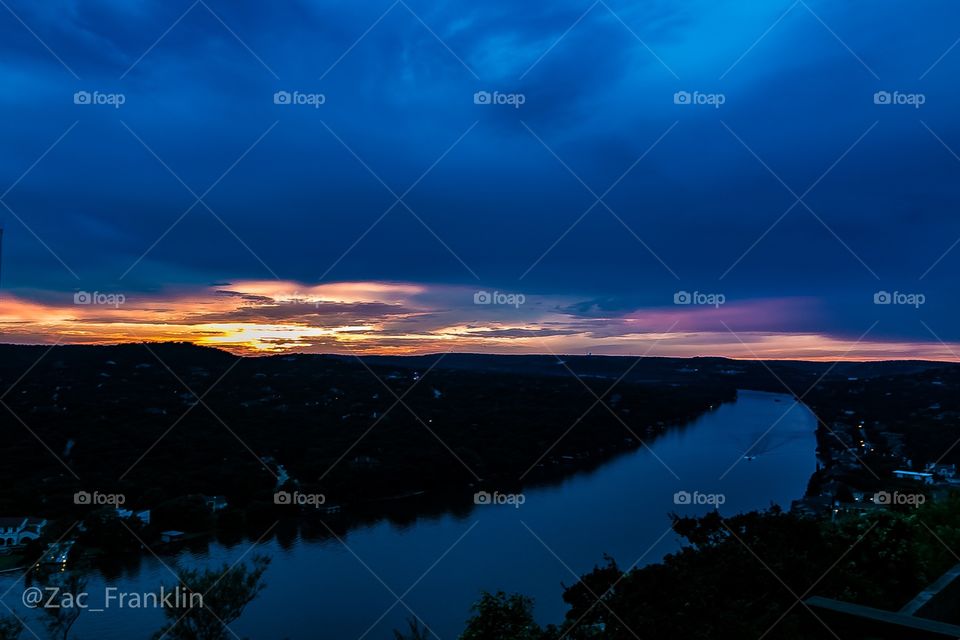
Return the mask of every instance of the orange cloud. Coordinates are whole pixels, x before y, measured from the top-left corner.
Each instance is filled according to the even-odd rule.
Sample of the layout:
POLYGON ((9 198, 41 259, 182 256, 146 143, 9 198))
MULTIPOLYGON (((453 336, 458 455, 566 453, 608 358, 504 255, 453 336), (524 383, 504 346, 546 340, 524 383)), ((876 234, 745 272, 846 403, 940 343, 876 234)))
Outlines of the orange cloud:
POLYGON ((813 314, 812 302, 800 299, 730 303, 720 309, 666 307, 607 314, 567 298, 528 296, 523 305, 481 306, 474 304, 474 290, 460 287, 381 282, 349 282, 307 286, 295 282, 249 281, 149 294, 129 295, 120 300, 103 296, 92 304, 77 304, 73 294, 40 294, 0 297, 0 341, 18 343, 65 343, 106 344, 143 341, 185 341, 222 348, 241 354, 292 352, 382 353, 411 354, 447 351, 505 353, 581 353, 677 356, 723 356, 741 358, 836 360, 924 359, 957 361, 960 346, 926 342, 849 339, 791 327, 788 319, 813 314))

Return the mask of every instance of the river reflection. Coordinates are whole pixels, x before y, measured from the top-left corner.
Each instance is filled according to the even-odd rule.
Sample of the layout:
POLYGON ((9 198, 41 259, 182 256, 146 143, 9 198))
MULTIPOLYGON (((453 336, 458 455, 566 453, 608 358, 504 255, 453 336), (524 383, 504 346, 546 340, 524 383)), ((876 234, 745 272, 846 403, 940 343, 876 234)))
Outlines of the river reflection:
MULTIPOLYGON (((414 611, 443 639, 456 638, 480 590, 520 592, 535 598, 537 618, 543 623, 561 621, 565 611, 561 590, 611 554, 622 567, 655 562, 680 547, 669 527, 668 513, 702 514, 717 504, 724 515, 776 505, 786 507, 802 495, 816 466, 815 418, 807 408, 786 395, 741 391, 736 401, 721 406, 685 426, 672 429, 653 442, 590 471, 577 473, 557 483, 525 489, 523 505, 421 505, 416 513, 400 503, 389 517, 347 528, 320 523, 277 525, 262 543, 237 535, 190 543, 173 556, 139 558, 105 567, 103 576, 91 578, 88 590, 94 593, 109 584, 125 591, 146 592, 176 583, 168 568, 177 564, 215 567, 257 554, 269 555, 273 561, 265 576, 267 587, 232 629, 240 638, 304 640, 358 638, 393 639, 392 628, 403 628, 414 611)), ((147 638, 163 624, 162 612, 150 610, 112 610, 84 614, 76 627, 76 637, 115 640, 147 638)), ((21 589, 14 587, 4 601, 16 609, 21 589)), ((0 578, 0 588, 7 590, 13 580, 0 578)))

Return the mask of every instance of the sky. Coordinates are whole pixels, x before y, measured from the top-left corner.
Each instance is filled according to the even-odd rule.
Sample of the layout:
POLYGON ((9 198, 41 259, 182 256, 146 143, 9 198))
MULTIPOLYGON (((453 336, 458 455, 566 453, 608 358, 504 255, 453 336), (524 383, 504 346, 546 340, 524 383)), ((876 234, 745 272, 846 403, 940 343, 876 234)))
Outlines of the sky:
POLYGON ((954 284, 960 264, 960 124, 954 116, 960 106, 960 6, 950 0, 785 1, 558 0, 552 3, 288 0, 280 3, 210 0, 3 0, 0 4, 0 149, 0 218, 4 228, 0 296, 0 342, 65 344, 184 339, 249 354, 291 351, 383 353, 466 351, 839 359, 923 358, 960 360, 960 305, 954 284))

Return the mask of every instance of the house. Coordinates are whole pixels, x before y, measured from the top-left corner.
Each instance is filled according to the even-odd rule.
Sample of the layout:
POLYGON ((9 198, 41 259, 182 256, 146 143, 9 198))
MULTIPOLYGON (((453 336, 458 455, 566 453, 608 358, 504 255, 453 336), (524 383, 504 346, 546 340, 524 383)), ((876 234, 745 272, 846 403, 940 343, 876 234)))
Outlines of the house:
POLYGON ((204 501, 207 509, 212 513, 218 512, 227 508, 228 502, 226 498, 222 496, 204 496, 204 501))
POLYGON ((181 541, 185 534, 181 531, 172 530, 168 531, 161 532, 161 542, 166 543, 181 541))
POLYGON ((65 541, 53 543, 47 546, 43 556, 38 563, 50 566, 58 566, 62 568, 66 566, 70 553, 75 542, 72 540, 65 540, 65 541))
POLYGON ((25 544, 29 541, 38 539, 47 523, 45 519, 26 517, 0 517, 0 548, 6 548, 18 546, 25 544))
POLYGON ((925 471, 941 477, 946 480, 950 480, 956 477, 957 473, 957 469, 955 464, 945 465, 947 464, 928 463, 925 467, 925 471))
POLYGON ((121 519, 126 519, 135 518, 144 525, 150 525, 151 515, 150 510, 144 510, 136 511, 120 508, 116 509, 117 516, 121 519))
POLYGON ((905 470, 895 470, 893 473, 896 478, 914 480, 928 485, 934 483, 934 477, 932 473, 926 472, 917 472, 905 470))

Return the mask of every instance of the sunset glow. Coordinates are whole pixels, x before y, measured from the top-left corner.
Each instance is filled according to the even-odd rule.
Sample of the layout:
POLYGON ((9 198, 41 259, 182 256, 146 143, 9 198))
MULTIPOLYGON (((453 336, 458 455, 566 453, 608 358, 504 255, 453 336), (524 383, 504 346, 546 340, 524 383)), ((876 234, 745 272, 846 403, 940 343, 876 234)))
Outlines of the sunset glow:
POLYGON ((26 343, 103 344, 148 341, 184 341, 221 348, 243 355, 300 352, 417 354, 448 351, 500 353, 583 353, 688 357, 703 355, 753 359, 863 360, 908 359, 956 360, 960 346, 949 344, 829 335, 799 327, 793 331, 778 329, 789 316, 816 307, 815 301, 802 299, 735 301, 718 308, 654 307, 619 313, 584 312, 571 298, 528 296, 523 305, 495 308, 474 304, 473 289, 383 282, 350 282, 308 286, 292 282, 249 281, 125 297, 121 304, 77 304, 74 299, 38 294, 5 295, 0 311, 0 324, 5 342, 26 343))

